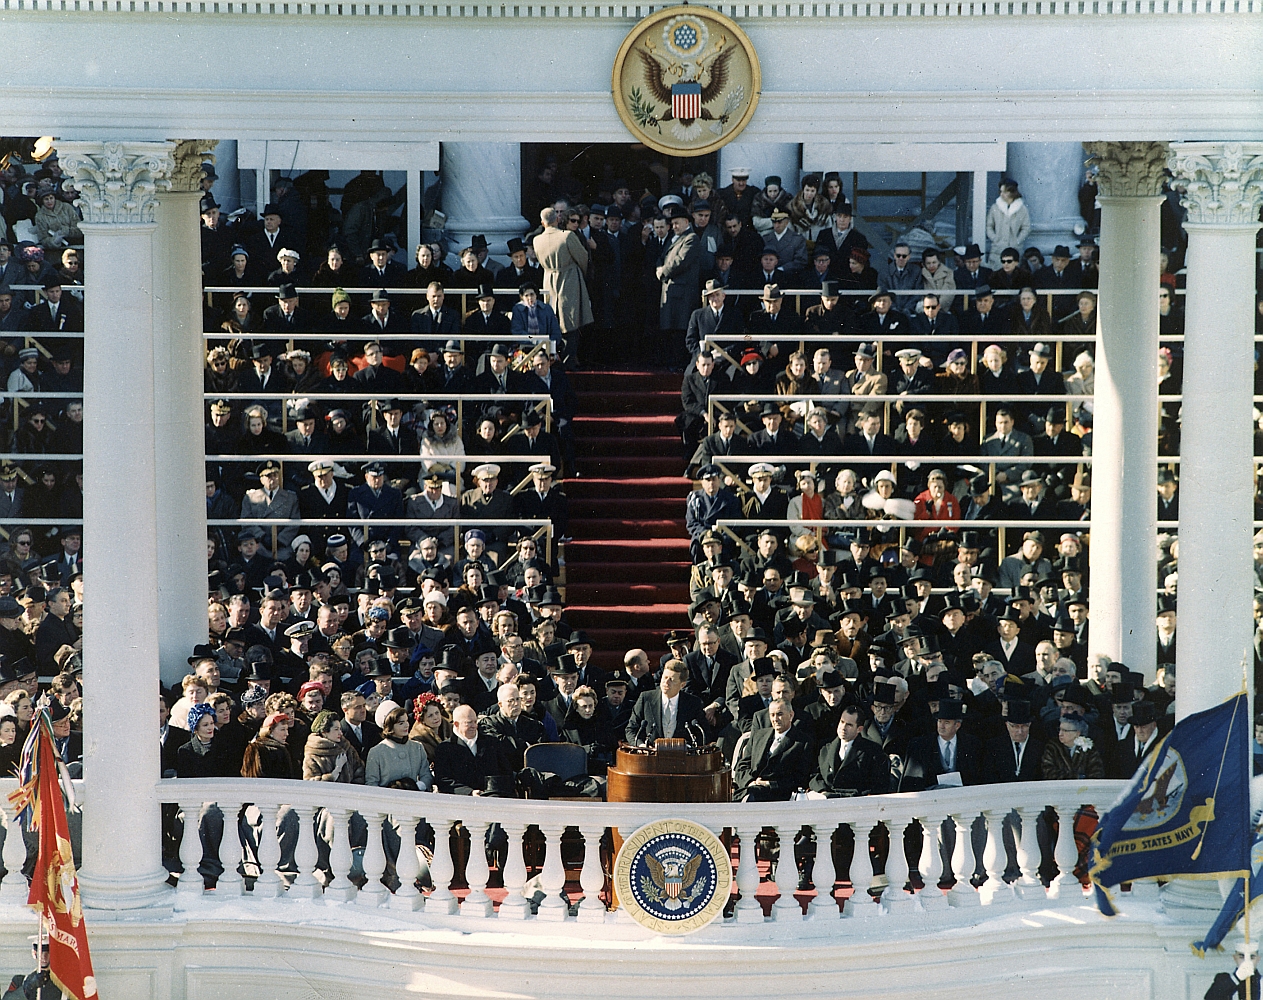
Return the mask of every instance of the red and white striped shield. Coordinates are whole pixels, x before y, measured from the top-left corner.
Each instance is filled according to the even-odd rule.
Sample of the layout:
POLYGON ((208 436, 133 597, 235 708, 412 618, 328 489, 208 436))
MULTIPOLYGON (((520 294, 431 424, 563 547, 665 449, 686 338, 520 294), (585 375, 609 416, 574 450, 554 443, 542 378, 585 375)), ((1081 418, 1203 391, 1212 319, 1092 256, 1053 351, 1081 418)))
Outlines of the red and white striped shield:
POLYGON ((676 119, 695 119, 700 117, 701 111, 701 85, 697 82, 685 82, 672 85, 672 113, 676 119))

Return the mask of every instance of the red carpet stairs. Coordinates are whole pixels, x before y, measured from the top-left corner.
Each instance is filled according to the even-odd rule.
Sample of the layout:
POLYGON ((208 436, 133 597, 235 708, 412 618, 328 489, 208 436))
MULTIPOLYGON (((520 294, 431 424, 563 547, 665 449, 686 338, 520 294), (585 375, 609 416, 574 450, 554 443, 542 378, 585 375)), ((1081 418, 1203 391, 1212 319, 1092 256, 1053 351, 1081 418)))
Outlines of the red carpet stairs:
POLYGON ((663 372, 603 371, 571 373, 570 377, 581 402, 575 424, 579 478, 567 480, 564 486, 570 502, 570 533, 574 540, 566 546, 566 620, 574 627, 586 630, 594 642, 594 663, 608 670, 621 664, 625 650, 638 646, 650 650, 653 661, 663 648, 661 632, 687 625, 689 543, 684 524, 684 504, 691 485, 682 476, 681 445, 673 421, 679 410, 680 375, 663 372))

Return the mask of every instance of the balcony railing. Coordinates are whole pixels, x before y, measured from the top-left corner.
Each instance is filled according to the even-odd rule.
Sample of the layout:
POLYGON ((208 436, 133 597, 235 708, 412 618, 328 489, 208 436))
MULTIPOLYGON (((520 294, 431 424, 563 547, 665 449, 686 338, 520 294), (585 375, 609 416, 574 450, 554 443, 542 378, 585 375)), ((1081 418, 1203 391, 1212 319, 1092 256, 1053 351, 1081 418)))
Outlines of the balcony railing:
POLYGON ((826 921, 1010 904, 1043 909, 1054 899, 1082 904, 1084 891, 1076 876, 1075 819, 1085 807, 1101 810, 1118 796, 1124 781, 1058 781, 970 787, 864 797, 770 803, 680 804, 541 801, 431 794, 318 782, 236 779, 167 779, 156 786, 160 801, 177 804, 190 819, 214 802, 227 820, 221 844, 203 846, 197 821, 184 822, 176 906, 193 913, 214 902, 244 898, 284 903, 322 898, 425 915, 425 919, 458 915, 487 927, 504 920, 603 923, 621 918, 610 912, 607 869, 599 844, 611 828, 625 837, 644 824, 667 817, 688 818, 710 829, 735 851, 737 898, 724 922, 800 926, 804 920, 826 921), (429 862, 420 850, 400 849, 396 867, 400 885, 393 894, 380 882, 387 863, 381 827, 387 818, 402 832, 406 848, 419 824, 434 831, 429 862), (486 891, 492 879, 483 837, 494 826, 508 844, 499 872, 505 895, 497 907, 486 891), (768 917, 756 896, 760 880, 756 842, 765 859, 771 850, 777 898, 768 917), (363 821, 369 833, 363 851, 364 888, 356 888, 352 842, 363 821), (207 893, 198 867, 206 851, 224 866, 213 893, 207 893), (801 857, 816 854, 808 874, 815 890, 799 893, 801 857), (321 847, 316 827, 330 833, 328 869, 316 869, 321 847), (884 851, 885 886, 878 903, 869 894, 884 851), (573 910, 563 894, 568 882, 580 886, 584 897, 573 910), (423 894, 415 885, 424 862, 434 888, 423 894), (233 822, 248 804, 259 811, 252 824, 233 822), (284 831, 293 862, 281 871, 283 844, 277 831, 284 831), (847 842, 856 845, 842 871, 835 865, 835 852, 845 860, 847 842), (969 881, 981 867, 987 880, 976 890, 969 881), (920 890, 908 880, 911 868, 918 870, 920 890))

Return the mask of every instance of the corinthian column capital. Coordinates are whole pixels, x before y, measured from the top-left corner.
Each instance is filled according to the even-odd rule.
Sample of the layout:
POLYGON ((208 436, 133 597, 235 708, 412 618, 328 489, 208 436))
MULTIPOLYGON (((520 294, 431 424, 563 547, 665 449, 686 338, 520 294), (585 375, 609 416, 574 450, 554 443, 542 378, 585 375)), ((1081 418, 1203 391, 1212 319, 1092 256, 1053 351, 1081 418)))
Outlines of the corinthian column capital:
POLYGON ((154 224, 158 193, 171 189, 171 177, 174 166, 172 142, 60 142, 57 147, 62 168, 81 193, 77 203, 87 224, 154 224))
POLYGON ((1190 142, 1171 144, 1169 166, 1174 178, 1171 185, 1182 192, 1181 203, 1187 211, 1187 223, 1210 225, 1258 225, 1260 207, 1263 203, 1263 143, 1190 142))
POLYGON ((1166 174, 1168 147, 1166 142, 1114 142, 1099 141, 1082 143, 1089 162, 1098 168, 1098 189, 1100 197, 1155 197, 1161 194, 1166 174))
POLYGON ((207 162, 214 163, 215 158, 212 151, 218 145, 218 140, 176 140, 172 153, 174 166, 171 177, 171 190, 175 192, 199 192, 202 174, 202 163, 207 162))

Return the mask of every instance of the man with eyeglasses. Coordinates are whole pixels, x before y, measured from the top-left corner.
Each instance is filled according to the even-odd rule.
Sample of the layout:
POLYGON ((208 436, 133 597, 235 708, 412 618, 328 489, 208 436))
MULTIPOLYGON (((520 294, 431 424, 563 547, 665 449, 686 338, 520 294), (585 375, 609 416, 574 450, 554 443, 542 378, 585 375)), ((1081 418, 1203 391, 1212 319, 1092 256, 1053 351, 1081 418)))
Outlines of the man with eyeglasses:
POLYGON ((1159 331, 1160 337, 1180 335, 1184 334, 1184 315, 1182 310, 1176 307, 1174 293, 1166 284, 1160 284, 1158 295, 1159 299, 1159 331))
POLYGON ((894 290, 913 290, 921 287, 921 274, 919 268, 911 264, 911 250, 907 243, 900 242, 895 245, 892 252, 892 261, 883 269, 882 286, 894 290))
POLYGON ((956 317, 945 307, 936 293, 926 293, 921 300, 920 310, 913 315, 910 321, 910 332, 926 338, 926 354, 937 366, 943 362, 954 343, 945 338, 956 338, 960 332, 956 317))

